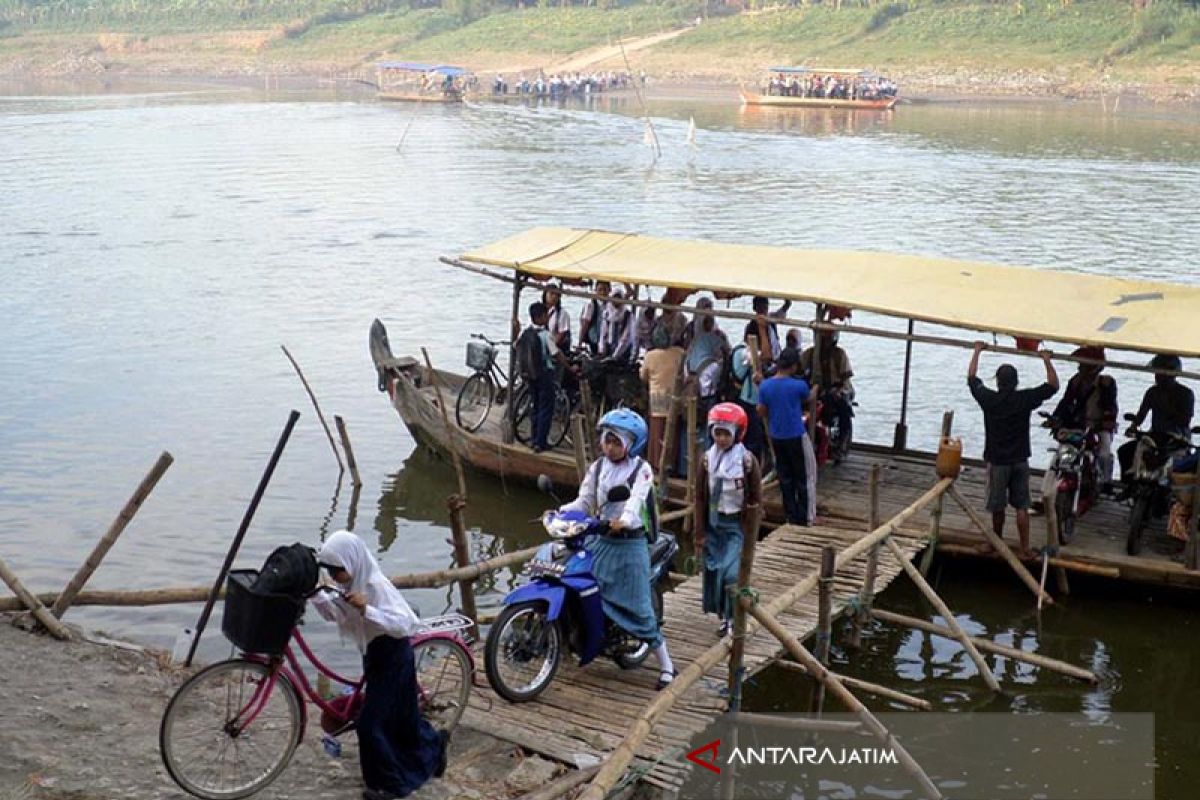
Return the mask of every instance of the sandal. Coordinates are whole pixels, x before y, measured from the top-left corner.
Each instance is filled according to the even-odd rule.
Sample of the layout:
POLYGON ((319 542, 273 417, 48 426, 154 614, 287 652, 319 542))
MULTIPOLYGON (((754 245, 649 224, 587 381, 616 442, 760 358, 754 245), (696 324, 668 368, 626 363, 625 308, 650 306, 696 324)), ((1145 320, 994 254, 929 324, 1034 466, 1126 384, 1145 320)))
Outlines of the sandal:
POLYGON ((678 675, 678 670, 673 669, 669 671, 661 671, 656 686, 656 691, 660 691, 668 687, 678 675))

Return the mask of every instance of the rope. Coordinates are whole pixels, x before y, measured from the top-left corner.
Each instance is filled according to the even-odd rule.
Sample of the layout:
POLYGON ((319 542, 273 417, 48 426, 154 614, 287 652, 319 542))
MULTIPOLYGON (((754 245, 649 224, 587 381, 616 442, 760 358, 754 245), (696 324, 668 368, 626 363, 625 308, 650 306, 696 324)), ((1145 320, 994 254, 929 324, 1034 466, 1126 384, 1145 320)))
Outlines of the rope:
POLYGON ((652 772, 658 765, 667 760, 674 760, 685 752, 684 747, 675 747, 649 762, 644 766, 630 766, 622 777, 605 796, 605 800, 615 797, 629 786, 641 780, 652 772))

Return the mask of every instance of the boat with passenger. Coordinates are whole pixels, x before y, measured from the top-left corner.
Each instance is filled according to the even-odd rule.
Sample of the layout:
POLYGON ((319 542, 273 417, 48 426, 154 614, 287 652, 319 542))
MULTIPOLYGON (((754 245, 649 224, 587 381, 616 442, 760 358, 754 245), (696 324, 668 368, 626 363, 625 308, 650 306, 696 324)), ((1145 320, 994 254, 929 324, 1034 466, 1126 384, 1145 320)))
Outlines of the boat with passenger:
POLYGON ((377 64, 378 99, 384 101, 448 103, 460 103, 467 92, 473 89, 477 82, 472 72, 466 68, 453 65, 390 61, 377 64))
MULTIPOLYGON (((753 296, 809 304, 813 314, 770 315, 768 325, 803 330, 816 364, 825 332, 904 341, 906 354, 895 378, 903 387, 892 443, 853 442, 840 463, 833 457, 818 470, 817 513, 822 519, 865 519, 863 488, 874 464, 886 465, 881 514, 895 514, 912 500, 904 490, 923 483, 934 468, 938 441, 916 449, 908 444, 909 377, 914 343, 971 351, 983 334, 994 343, 983 349, 1014 358, 1034 356, 1042 341, 1054 343, 1053 359, 1074 364, 1096 363, 1094 355, 1072 353, 1071 347, 1105 348, 1135 354, 1135 360, 1100 355, 1105 368, 1158 374, 1136 354, 1170 354, 1186 358, 1200 358, 1200 287, 902 254, 785 248, 671 239, 587 229, 536 228, 441 261, 508 286, 512 293, 512 327, 517 329, 528 292, 551 292, 608 309, 622 286, 620 303, 645 313, 684 313, 757 324, 758 314, 733 308, 715 308, 706 294, 694 307, 683 303, 689 296, 704 292, 717 299, 753 296), (908 324, 885 328, 851 323, 851 313, 860 311, 891 317, 908 324)), ((549 449, 538 452, 521 443, 522 402, 520 381, 512 372, 514 352, 510 341, 473 342, 467 357, 472 372, 436 369, 411 357, 393 355, 384 325, 377 320, 370 337, 379 385, 417 441, 432 451, 457 454, 468 466, 506 479, 533 482, 543 473, 562 486, 577 484, 582 467, 591 456, 588 430, 607 402, 626 402, 603 380, 599 394, 583 391, 555 403, 559 429, 549 449), (483 372, 492 375, 490 391, 479 391, 483 372), (473 413, 484 396, 489 411, 473 413)), ((1127 555, 1123 546, 1130 505, 1098 497, 1074 524, 1074 539, 1055 561, 1091 575, 1200 588, 1198 514, 1191 515, 1188 555, 1182 560, 1157 520, 1141 555, 1127 555)), ((669 516, 684 520, 689 493, 686 456, 666 445, 658 469, 669 516)), ((977 520, 948 507, 940 518, 940 548, 970 556, 979 542, 977 520)), ((981 459, 964 458, 958 484, 963 496, 982 505, 986 471, 981 459)), ((681 404, 672 408, 679 450, 704 433, 700 424, 689 438, 681 404)), ((766 519, 781 522, 783 514, 778 491, 767 489, 766 519)), ((820 428, 821 409, 810 408, 810 428, 820 428)), ((630 394, 626 373, 611 379, 630 394)), ((1032 469, 1031 485, 1039 487, 1044 470, 1032 469)), ((1179 370, 1177 376, 1197 381, 1200 374, 1179 370)), ((645 403, 643 386, 632 390, 645 403)))
POLYGON ((897 102, 898 87, 889 79, 862 68, 836 68, 789 66, 769 67, 769 76, 758 93, 740 89, 742 103, 747 106, 764 106, 891 110, 897 102))

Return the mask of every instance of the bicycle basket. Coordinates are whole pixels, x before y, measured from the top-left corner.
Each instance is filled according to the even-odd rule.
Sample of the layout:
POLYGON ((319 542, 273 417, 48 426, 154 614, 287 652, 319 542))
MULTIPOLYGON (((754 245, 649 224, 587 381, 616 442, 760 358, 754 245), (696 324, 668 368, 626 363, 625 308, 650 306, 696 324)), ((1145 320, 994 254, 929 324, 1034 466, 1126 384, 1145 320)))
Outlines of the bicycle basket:
POLYGON ((467 343, 466 356, 466 365, 473 370, 485 372, 491 368, 496 356, 496 349, 492 346, 484 343, 472 341, 467 343))
POLYGON ((222 632, 238 649, 250 653, 281 654, 288 643, 293 628, 297 623, 304 609, 305 601, 283 594, 254 592, 251 588, 258 576, 258 570, 234 570, 229 573, 226 584, 226 595, 222 621, 222 632))

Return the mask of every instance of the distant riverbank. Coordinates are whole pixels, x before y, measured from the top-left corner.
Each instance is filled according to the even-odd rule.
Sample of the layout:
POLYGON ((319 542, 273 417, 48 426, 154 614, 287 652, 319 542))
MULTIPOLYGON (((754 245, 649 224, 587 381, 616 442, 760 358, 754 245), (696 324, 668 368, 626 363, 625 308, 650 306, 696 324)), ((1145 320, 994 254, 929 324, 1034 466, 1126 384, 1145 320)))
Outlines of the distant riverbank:
POLYGON ((732 86, 757 83, 772 63, 868 67, 896 79, 904 96, 1106 97, 1130 96, 1155 101, 1200 102, 1200 11, 1165 1, 1141 12, 1115 0, 1088 0, 1042 7, 997 4, 918 6, 897 4, 836 10, 828 6, 767 10, 699 21, 662 6, 636 6, 609 11, 592 8, 538 9, 494 13, 466 23, 442 9, 400 10, 327 21, 245 21, 236 26, 216 18, 205 31, 151 16, 89 21, 0 26, 0 75, 9 79, 200 75, 257 79, 282 76, 320 80, 374 80, 374 62, 386 58, 409 58, 462 64, 480 73, 644 69, 657 86, 732 86))

